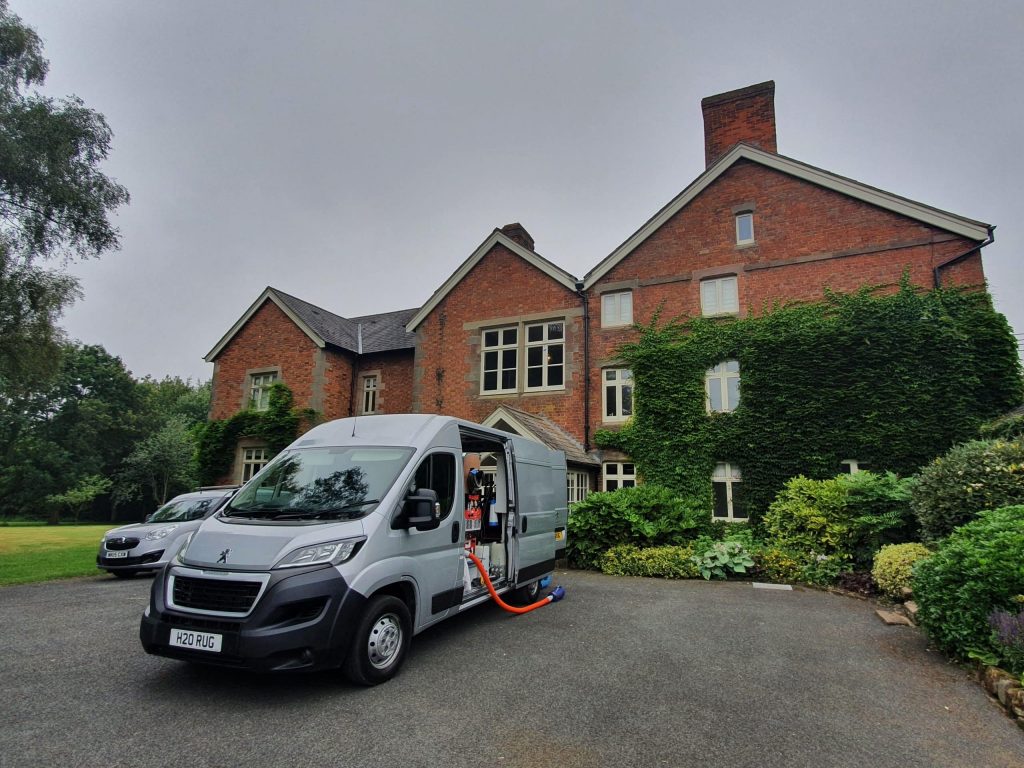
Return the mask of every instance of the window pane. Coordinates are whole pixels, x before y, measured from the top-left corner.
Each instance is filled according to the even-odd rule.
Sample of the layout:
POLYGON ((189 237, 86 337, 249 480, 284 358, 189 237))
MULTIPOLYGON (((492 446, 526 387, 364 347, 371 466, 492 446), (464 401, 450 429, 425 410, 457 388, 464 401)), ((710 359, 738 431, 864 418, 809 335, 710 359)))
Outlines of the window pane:
POLYGON ((714 508, 713 512, 715 518, 728 518, 728 509, 727 488, 725 483, 713 482, 714 500, 714 508))
POLYGON ((622 395, 622 416, 632 416, 632 386, 628 385, 624 385, 621 389, 622 395))
POLYGON ((485 331, 483 337, 483 345, 486 347, 490 347, 497 346, 498 342, 498 331, 494 330, 492 331, 485 331))
POLYGON ((716 377, 709 380, 708 385, 708 389, 710 408, 711 412, 722 412, 723 410, 721 387, 720 379, 716 377))
POLYGON ((502 383, 502 389, 514 389, 516 385, 516 373, 514 369, 512 370, 503 370, 501 379, 502 383))
POLYGON ((605 475, 618 475, 618 464, 613 463, 611 464, 605 464, 605 475))
POLYGON ((621 322, 626 323, 632 322, 632 296, 631 292, 620 294, 620 318, 621 322))
POLYGON ((631 475, 635 474, 635 468, 633 463, 627 463, 622 465, 624 474, 631 475))
POLYGON ((613 491, 618 489, 619 485, 617 480, 608 479, 610 480, 606 480, 606 487, 607 491, 613 491))
POLYGON ((527 387, 539 387, 543 386, 543 369, 538 367, 536 368, 529 368, 527 372, 527 387))
POLYGON ((702 309, 704 314, 714 314, 719 311, 717 297, 717 287, 715 281, 705 281, 701 283, 701 295, 702 309))
POLYGON ((605 294, 602 298, 602 324, 605 325, 613 324, 615 315, 615 304, 614 295, 610 294, 605 294))
POLYGON ((728 410, 733 410, 738 406, 740 397, 739 384, 739 377, 731 377, 727 379, 728 393, 728 410))
POLYGON ((502 368, 509 369, 515 369, 516 365, 516 359, 517 355, 516 350, 502 350, 502 368))
POLYGON ((727 464, 720 462, 717 463, 712 476, 715 480, 721 479, 725 479, 727 476, 727 464))
POLYGON ((739 373, 739 362, 735 360, 731 360, 725 362, 724 367, 725 371, 733 373, 739 373))
POLYGON ((493 371, 491 372, 485 372, 484 377, 484 391, 492 391, 497 389, 497 373, 493 371))
POLYGON ((734 312, 738 310, 737 281, 735 277, 721 279, 721 304, 720 311, 725 312, 734 312))
POLYGON ((564 337, 564 329, 562 323, 550 323, 548 326, 548 338, 552 340, 561 339, 564 337))
POLYGON ((541 366, 543 363, 543 347, 539 346, 535 347, 529 347, 527 350, 527 362, 528 366, 541 366))
POLYGON ((548 365, 548 387, 558 387, 562 386, 562 366, 558 365, 548 365))
POLYGON ((554 365, 560 365, 563 361, 563 346, 560 344, 547 345, 548 363, 554 365))
POLYGON ((484 367, 485 371, 496 370, 498 366, 498 354, 495 350, 494 352, 486 352, 484 355, 484 367))
POLYGON ((753 228, 752 215, 748 213, 739 215, 736 220, 737 226, 737 240, 742 242, 753 240, 753 228))
POLYGON ((543 341, 543 326, 539 325, 534 325, 527 328, 527 341, 532 342, 543 341))
POLYGON ((505 345, 513 345, 517 343, 517 329, 513 328, 509 329, 502 330, 502 343, 505 345))
POLYGON ((617 405, 617 387, 613 386, 606 386, 606 416, 618 416, 617 405))
POLYGON ((617 377, 617 371, 613 370, 606 370, 604 374, 606 381, 615 381, 617 377))

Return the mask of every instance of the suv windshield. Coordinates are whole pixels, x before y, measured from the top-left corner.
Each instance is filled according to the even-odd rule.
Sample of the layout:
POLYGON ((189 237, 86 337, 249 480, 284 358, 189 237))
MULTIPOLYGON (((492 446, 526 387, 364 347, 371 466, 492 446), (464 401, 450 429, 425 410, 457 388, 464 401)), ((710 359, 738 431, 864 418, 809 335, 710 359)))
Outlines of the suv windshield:
POLYGON ((274 520, 320 520, 357 519, 369 514, 389 490, 413 452, 411 448, 353 447, 295 449, 279 455, 252 481, 236 494, 222 514, 226 517, 241 517, 274 520))
POLYGON ((212 497, 187 499, 172 501, 155 512, 147 521, 151 523, 180 522, 202 518, 209 512, 217 507, 224 497, 212 497))

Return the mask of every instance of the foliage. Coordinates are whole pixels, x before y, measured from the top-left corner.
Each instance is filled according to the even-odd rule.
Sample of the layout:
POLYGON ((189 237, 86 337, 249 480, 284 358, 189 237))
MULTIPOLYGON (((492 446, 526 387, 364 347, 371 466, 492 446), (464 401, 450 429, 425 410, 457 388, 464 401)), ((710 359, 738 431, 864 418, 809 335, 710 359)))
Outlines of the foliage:
POLYGON ((96 498, 108 492, 112 484, 109 479, 98 475, 89 475, 84 477, 72 488, 61 494, 54 494, 47 497, 47 501, 53 506, 52 524, 59 524, 59 508, 66 507, 74 516, 74 522, 78 522, 82 511, 94 502, 96 498))
POLYGON ((804 560, 800 567, 799 580, 808 584, 820 586, 831 586, 839 580, 840 575, 850 570, 851 564, 849 557, 843 554, 823 554, 812 552, 804 554, 804 560))
POLYGON ((275 382, 270 389, 266 411, 258 411, 251 408, 240 412, 228 419, 210 421, 198 432, 197 469, 200 482, 205 485, 211 485, 230 474, 238 441, 242 437, 256 437, 264 442, 271 456, 279 452, 297 438, 302 420, 313 420, 318 416, 314 411, 297 409, 293 406, 294 400, 291 390, 281 382, 275 382))
POLYGON ((646 480, 669 487, 708 510, 712 509, 711 475, 717 461, 733 462, 741 468, 742 480, 734 486, 734 507, 756 523, 787 479, 799 475, 818 480, 835 476, 843 459, 853 458, 872 467, 909 476, 941 450, 975 435, 980 424, 1018 405, 1023 395, 1015 340, 1005 319, 994 311, 987 294, 947 289, 919 292, 906 279, 896 294, 875 297, 866 289, 849 296, 828 292, 820 304, 765 308, 761 315, 739 319, 697 318, 662 324, 659 315, 618 353, 634 373, 634 417, 620 432, 601 430, 594 436, 600 446, 625 450, 646 480), (724 360, 740 361, 741 401, 734 413, 705 413, 704 375, 708 369, 724 360))
POLYGON ((583 501, 573 505, 569 515, 568 557, 574 565, 591 568, 598 567, 601 554, 619 544, 632 544, 639 547, 650 547, 669 544, 681 544, 708 529, 708 511, 687 503, 669 489, 653 484, 645 484, 634 488, 624 488, 611 492, 590 493, 583 501))
POLYGON ((980 511, 1024 502, 1024 437, 1009 441, 1000 439, 973 441, 954 447, 921 470, 912 493, 911 505, 919 520, 923 537, 927 541, 935 541, 949 534, 957 527, 975 518, 980 511))
POLYGON ((764 518, 763 524, 769 543, 785 549, 822 555, 838 555, 840 560, 850 559, 856 566, 865 568, 870 564, 872 555, 882 544, 909 538, 916 532, 909 506, 909 483, 890 473, 882 474, 861 472, 851 475, 840 475, 830 480, 813 480, 800 476, 790 479, 779 493, 764 518))
POLYGON ((1010 440, 1024 437, 1024 408, 1017 408, 1012 411, 982 425, 979 432, 982 439, 995 439, 1000 438, 1010 440))
POLYGON ((875 556, 871 573, 880 591, 891 598, 900 598, 903 588, 910 588, 914 563, 931 555, 931 550, 919 543, 905 543, 883 546, 875 556))
POLYGON ((780 583, 788 583, 800 580, 802 573, 802 562, 803 556, 799 553, 773 546, 769 546, 754 554, 755 564, 769 581, 780 583))
POLYGON ((669 546, 651 547, 642 549, 630 544, 625 544, 613 547, 601 555, 598 562, 602 572, 611 575, 657 577, 675 579, 695 578, 698 574, 698 569, 693 560, 693 549, 689 546, 669 546))
MULTIPOLYGON (((997 652, 999 659, 996 663, 1002 662, 1008 670, 1015 674, 1024 675, 1024 608, 1015 613, 1004 611, 994 611, 989 617, 989 625, 992 632, 992 640, 997 652)), ((1017 595, 1017 603, 1024 602, 1024 595, 1017 595)))
POLYGON ((139 441, 129 455, 125 458, 117 475, 117 485, 114 493, 115 503, 123 503, 147 496, 156 507, 164 504, 168 499, 189 489, 196 484, 195 453, 195 440, 184 417, 172 416, 163 427, 139 441))
POLYGON ((1013 611, 1017 606, 1016 599, 1024 590, 1024 506, 1012 506, 980 513, 976 520, 962 526, 941 542, 933 555, 919 562, 914 569, 912 583, 915 599, 919 606, 918 621, 935 644, 950 655, 963 659, 973 651, 1001 653, 994 643, 988 620, 993 611, 1013 611))
POLYGON ((701 554, 693 556, 693 561, 697 566, 702 577, 707 580, 712 578, 725 579, 730 575, 745 574, 748 568, 754 567, 754 562, 750 555, 741 543, 737 541, 719 541, 701 554))

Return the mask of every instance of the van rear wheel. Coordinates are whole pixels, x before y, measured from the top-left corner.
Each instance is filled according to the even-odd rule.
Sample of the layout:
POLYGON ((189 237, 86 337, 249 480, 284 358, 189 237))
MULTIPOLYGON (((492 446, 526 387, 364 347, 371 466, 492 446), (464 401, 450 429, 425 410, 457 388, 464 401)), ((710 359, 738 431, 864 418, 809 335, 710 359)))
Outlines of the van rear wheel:
POLYGON ((369 686, 380 684, 388 680, 396 674, 404 661, 411 639, 411 617, 407 606, 401 599, 390 595, 380 595, 371 599, 357 626, 348 655, 342 667, 344 675, 353 683, 369 686))
POLYGON ((522 606, 529 605, 536 602, 540 599, 541 593, 540 581, 535 581, 527 585, 518 588, 512 591, 511 596, 511 602, 517 605, 522 606))

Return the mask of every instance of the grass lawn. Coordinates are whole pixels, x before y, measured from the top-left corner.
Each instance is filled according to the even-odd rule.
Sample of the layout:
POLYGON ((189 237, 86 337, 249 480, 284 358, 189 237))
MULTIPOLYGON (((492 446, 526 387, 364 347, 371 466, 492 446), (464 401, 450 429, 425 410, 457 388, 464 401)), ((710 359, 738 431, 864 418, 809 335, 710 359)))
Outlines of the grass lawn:
POLYGON ((108 524, 97 525, 21 526, 0 526, 0 585, 17 584, 103 573, 97 569, 95 560, 102 535, 115 526, 108 524))

